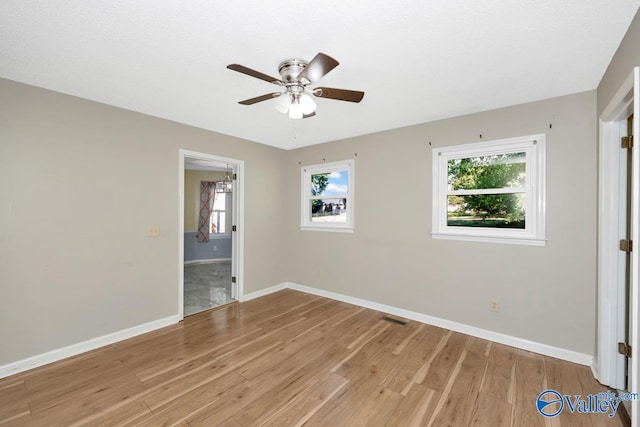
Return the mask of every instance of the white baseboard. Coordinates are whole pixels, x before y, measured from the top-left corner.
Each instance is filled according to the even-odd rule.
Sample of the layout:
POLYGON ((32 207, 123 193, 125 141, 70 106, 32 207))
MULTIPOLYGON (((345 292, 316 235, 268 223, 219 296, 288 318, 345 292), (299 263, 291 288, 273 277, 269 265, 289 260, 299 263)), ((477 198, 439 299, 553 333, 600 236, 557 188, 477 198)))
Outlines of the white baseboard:
POLYGON ((242 302, 247 301, 267 295, 287 288, 288 283, 286 283, 276 285, 257 291, 246 294, 239 300, 242 302))
POLYGON ((324 297, 383 312, 427 324, 451 330, 476 337, 563 360, 587 366, 593 366, 594 356, 577 352, 500 333, 449 320, 436 317, 395 307, 323 290, 293 283, 287 282, 261 291, 260 296, 286 288, 324 297))
POLYGON ((233 260, 230 258, 217 258, 215 259, 206 259, 196 260, 184 261, 184 265, 202 264, 206 264, 220 262, 228 262, 233 260))
POLYGON ((2 378, 54 362, 111 344, 149 332, 180 322, 178 315, 160 319, 130 328, 78 343, 37 355, 5 365, 0 366, 0 378, 2 378))

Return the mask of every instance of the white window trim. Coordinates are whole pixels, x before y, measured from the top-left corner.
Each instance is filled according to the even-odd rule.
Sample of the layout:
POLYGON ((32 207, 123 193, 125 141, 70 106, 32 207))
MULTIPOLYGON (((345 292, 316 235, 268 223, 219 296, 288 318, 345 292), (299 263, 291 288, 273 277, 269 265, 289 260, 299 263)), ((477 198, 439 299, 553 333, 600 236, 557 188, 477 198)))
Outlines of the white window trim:
MULTIPOLYGON (((354 233, 354 176, 355 170, 354 159, 313 165, 301 166, 301 230, 308 231, 318 231, 354 233), (348 193, 346 197, 338 197, 347 199, 347 219, 346 223, 315 223, 311 222, 310 202, 311 186, 311 175, 321 174, 341 171, 348 170, 348 193)), ((326 198, 334 198, 331 196, 326 196, 326 198)))
POLYGON ((433 147, 432 152, 432 234, 433 239, 443 239, 544 246, 546 245, 545 232, 546 196, 545 192, 546 158, 546 134, 541 134, 445 147, 433 147), (447 173, 448 169, 447 162, 452 159, 517 152, 526 152, 526 168, 527 174, 526 187, 517 191, 525 193, 525 230, 472 227, 456 227, 447 225, 448 190, 447 173))

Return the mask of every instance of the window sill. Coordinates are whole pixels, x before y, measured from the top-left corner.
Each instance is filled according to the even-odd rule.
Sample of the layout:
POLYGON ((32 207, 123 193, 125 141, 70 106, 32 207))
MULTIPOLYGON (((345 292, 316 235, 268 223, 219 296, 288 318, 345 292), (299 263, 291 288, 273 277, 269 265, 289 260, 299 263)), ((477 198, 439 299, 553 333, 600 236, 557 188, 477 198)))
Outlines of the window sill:
POLYGON ((489 243, 495 243, 512 244, 534 246, 546 246, 547 239, 541 238, 526 238, 520 237, 498 236, 485 236, 462 234, 431 233, 433 239, 453 240, 470 241, 489 243))
POLYGON ((302 226, 300 227, 301 231, 315 231, 328 232, 349 233, 354 233, 354 228, 350 227, 327 227, 307 226, 302 226))

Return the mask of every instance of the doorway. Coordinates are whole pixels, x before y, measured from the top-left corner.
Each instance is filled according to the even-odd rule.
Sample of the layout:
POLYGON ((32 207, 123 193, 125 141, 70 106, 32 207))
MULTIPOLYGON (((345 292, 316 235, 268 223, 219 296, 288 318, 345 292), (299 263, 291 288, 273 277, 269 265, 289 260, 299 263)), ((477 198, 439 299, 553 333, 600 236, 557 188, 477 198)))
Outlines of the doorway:
POLYGON ((242 187, 243 161, 185 150, 180 150, 180 176, 179 279, 178 311, 180 318, 239 300, 242 296, 242 240, 241 236, 242 210, 242 187))

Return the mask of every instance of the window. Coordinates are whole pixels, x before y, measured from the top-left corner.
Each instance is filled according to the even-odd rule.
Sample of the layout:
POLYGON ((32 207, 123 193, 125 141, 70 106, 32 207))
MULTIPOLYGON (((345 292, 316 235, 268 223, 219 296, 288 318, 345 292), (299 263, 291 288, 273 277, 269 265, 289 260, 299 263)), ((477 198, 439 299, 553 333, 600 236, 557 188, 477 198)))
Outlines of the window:
POLYGON ((227 220, 230 220, 230 212, 227 211, 227 207, 231 205, 231 193, 216 193, 216 195, 210 217, 209 228, 211 235, 228 235, 229 224, 227 220))
POLYGON ((347 232, 353 232, 353 196, 354 164, 353 160, 322 164, 302 167, 301 228, 305 230, 316 230, 347 232))
POLYGON ((432 219, 432 236, 436 238, 539 245, 545 245, 545 134, 432 149, 433 204, 432 219))

